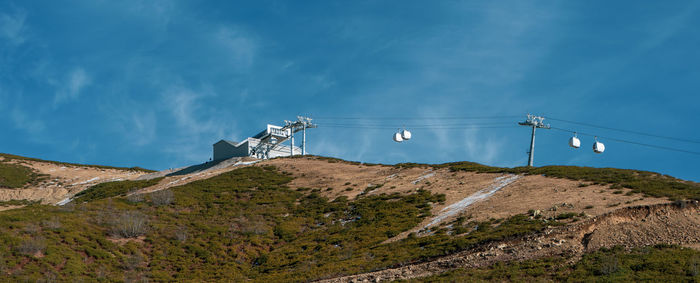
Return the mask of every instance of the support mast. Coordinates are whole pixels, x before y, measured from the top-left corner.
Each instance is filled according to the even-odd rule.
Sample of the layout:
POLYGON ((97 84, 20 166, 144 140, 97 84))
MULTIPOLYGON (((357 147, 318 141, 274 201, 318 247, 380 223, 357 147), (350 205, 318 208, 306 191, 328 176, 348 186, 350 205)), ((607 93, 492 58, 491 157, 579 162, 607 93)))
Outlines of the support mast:
POLYGON ((519 122, 519 125, 532 127, 531 141, 530 146, 528 162, 528 166, 530 167, 534 166, 534 158, 535 142, 535 138, 536 128, 550 129, 551 128, 549 124, 543 124, 544 117, 536 116, 529 114, 527 116, 527 120, 523 122, 519 122))
POLYGON ((307 143, 306 138, 306 128, 317 128, 317 125, 312 123, 312 119, 308 117, 298 116, 296 121, 291 121, 285 120, 286 125, 283 128, 283 130, 290 129, 290 138, 291 142, 290 147, 290 156, 294 156, 294 133, 302 131, 302 155, 306 155, 306 147, 307 143))

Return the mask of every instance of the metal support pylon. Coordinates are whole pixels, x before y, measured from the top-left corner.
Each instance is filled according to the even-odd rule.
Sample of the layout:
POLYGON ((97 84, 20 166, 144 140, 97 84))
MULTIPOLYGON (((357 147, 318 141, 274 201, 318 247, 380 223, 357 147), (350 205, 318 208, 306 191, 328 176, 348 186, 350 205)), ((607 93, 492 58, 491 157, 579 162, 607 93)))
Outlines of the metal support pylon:
POLYGON ((536 116, 529 114, 528 113, 526 121, 522 122, 519 122, 519 125, 532 127, 531 141, 530 146, 528 162, 528 166, 532 167, 534 163, 535 137, 536 128, 550 129, 551 128, 549 124, 543 124, 544 117, 536 116))
POLYGON ((306 138, 306 128, 317 128, 317 125, 312 123, 312 119, 308 117, 298 116, 296 121, 291 121, 285 120, 285 126, 282 128, 283 130, 290 129, 291 144, 290 145, 290 156, 294 156, 294 133, 302 131, 302 155, 306 155, 306 147, 307 143, 306 138))

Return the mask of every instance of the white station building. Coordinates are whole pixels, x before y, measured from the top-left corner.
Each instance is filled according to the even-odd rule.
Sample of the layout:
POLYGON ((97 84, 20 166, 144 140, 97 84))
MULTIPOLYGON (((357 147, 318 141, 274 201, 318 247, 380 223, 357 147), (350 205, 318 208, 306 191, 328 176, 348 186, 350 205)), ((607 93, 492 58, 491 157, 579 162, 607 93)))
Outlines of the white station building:
POLYGON ((287 145, 282 145, 282 143, 291 138, 291 129, 285 129, 279 126, 268 124, 266 129, 254 136, 246 139, 238 143, 226 140, 221 140, 213 145, 213 161, 228 159, 235 157, 253 157, 261 159, 265 159, 277 157, 288 156, 292 155, 292 150, 294 155, 302 155, 302 149, 294 145, 292 149, 287 145))

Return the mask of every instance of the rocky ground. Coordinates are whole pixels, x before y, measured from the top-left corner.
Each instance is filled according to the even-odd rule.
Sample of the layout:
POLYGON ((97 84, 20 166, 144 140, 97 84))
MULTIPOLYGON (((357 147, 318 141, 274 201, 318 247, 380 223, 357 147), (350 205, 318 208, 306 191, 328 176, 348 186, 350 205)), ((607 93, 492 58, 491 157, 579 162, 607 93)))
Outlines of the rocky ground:
POLYGON ((561 255, 575 260, 585 253, 605 247, 622 246, 629 248, 661 244, 677 244, 695 248, 700 241, 700 208, 697 201, 668 204, 647 205, 623 208, 587 220, 577 224, 549 229, 541 234, 509 241, 492 243, 479 248, 457 253, 427 262, 367 273, 324 280, 319 282, 375 282, 425 277, 459 268, 475 268, 487 266, 499 261, 519 261, 561 255))

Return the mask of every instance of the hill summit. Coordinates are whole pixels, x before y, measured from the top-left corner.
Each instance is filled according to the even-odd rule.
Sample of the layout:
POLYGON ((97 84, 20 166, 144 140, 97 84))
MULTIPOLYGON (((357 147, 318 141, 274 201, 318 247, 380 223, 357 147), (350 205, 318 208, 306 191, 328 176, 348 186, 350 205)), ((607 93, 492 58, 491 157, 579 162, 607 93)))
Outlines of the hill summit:
POLYGON ((136 168, 121 168, 54 162, 3 154, 0 161, 0 241, 0 272, 12 280, 42 280, 173 281, 370 282, 396 280, 433 281, 468 281, 481 280, 514 281, 532 280, 551 281, 603 278, 607 280, 699 280, 700 250, 700 184, 655 173, 632 170, 562 166, 501 168, 465 162, 434 165, 420 164, 378 165, 314 156, 261 160, 237 158, 159 172, 136 168))

